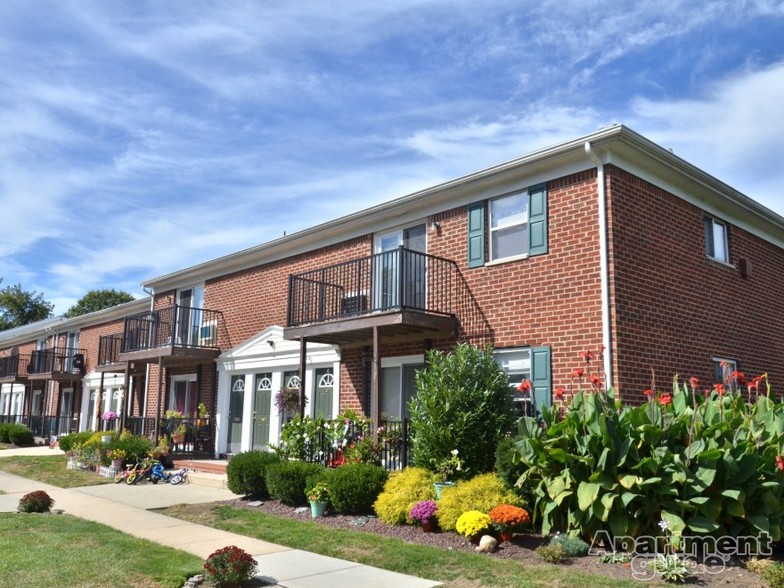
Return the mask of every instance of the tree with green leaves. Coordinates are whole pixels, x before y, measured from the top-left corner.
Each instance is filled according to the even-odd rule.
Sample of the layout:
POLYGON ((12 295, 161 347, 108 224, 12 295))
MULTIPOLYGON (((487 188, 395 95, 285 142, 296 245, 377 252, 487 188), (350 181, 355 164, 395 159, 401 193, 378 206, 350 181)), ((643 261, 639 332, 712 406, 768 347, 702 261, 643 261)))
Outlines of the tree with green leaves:
POLYGON ((105 309, 135 300, 134 296, 129 293, 112 289, 102 289, 100 290, 91 290, 66 311, 64 315, 67 318, 72 318, 105 309))
POLYGON ((0 289, 0 331, 18 327, 51 317, 53 312, 54 305, 43 299, 43 294, 34 291, 30 292, 24 291, 20 283, 0 289))

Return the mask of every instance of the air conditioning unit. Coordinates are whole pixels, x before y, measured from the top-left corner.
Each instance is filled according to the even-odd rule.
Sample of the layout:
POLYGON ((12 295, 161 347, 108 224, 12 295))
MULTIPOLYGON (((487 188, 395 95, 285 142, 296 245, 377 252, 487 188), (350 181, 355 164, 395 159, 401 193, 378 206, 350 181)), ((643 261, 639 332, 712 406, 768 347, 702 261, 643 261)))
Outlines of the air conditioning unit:
POLYGON ((353 315, 362 313, 367 311, 368 307, 367 299, 367 295, 363 294, 351 294, 343 297, 341 301, 341 315, 353 315))
POLYGON ((84 354, 78 353, 74 354, 72 364, 74 371, 78 371, 84 374, 85 368, 85 359, 84 354))

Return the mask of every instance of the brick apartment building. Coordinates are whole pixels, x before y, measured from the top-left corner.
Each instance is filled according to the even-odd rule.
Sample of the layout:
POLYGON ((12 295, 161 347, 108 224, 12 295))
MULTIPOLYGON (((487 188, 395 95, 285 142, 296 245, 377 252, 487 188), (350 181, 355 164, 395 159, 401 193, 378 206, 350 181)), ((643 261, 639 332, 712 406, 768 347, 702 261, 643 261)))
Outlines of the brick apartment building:
POLYGON ((696 376, 708 387, 734 368, 753 375, 767 372, 774 390, 784 385, 784 301, 774 293, 784 291, 784 219, 628 128, 617 125, 260 245, 144 282, 151 298, 68 321, 53 319, 0 334, 0 419, 55 416, 48 433, 99 426, 98 411, 118 407, 132 430, 151 432, 165 409, 178 409, 194 420, 201 402, 209 414, 209 433, 181 448, 219 454, 264 447, 277 441, 282 418, 275 409, 274 396, 283 387, 300 387, 307 397, 306 414, 331 417, 349 407, 379 420, 405 418, 415 370, 423 366, 426 349, 448 349, 457 341, 492 346, 512 385, 528 378, 533 384, 531 398, 518 398, 521 405, 549 406, 554 388, 574 386, 570 375, 584 351, 605 347, 604 357, 591 366, 627 403, 641 402, 653 376, 659 389, 667 389, 674 375, 696 376), (67 369, 39 373, 37 362, 13 359, 37 353, 48 335, 48 349, 62 345, 67 369), (79 370, 67 361, 79 355, 79 370))

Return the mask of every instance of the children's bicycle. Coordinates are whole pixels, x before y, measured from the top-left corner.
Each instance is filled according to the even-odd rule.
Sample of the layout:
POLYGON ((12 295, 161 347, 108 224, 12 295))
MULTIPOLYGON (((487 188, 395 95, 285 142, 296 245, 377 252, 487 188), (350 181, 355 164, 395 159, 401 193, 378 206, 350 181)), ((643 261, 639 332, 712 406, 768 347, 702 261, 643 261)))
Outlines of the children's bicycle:
POLYGON ((187 475, 188 477, 188 472, 187 468, 183 468, 173 473, 169 481, 171 485, 176 485, 184 482, 188 482, 187 475))
POLYGON ((134 464, 127 464, 125 470, 119 472, 115 475, 114 479, 114 483, 118 484, 125 480, 126 482, 132 472, 134 474, 142 462, 138 461, 134 464))

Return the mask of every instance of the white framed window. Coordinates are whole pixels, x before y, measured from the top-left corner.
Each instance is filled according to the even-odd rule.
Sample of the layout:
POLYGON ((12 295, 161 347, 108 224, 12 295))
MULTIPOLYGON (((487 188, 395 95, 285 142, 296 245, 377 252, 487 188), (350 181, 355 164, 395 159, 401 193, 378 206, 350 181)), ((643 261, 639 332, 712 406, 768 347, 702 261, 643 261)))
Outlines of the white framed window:
POLYGON ((196 374, 172 376, 169 403, 169 409, 179 411, 187 418, 195 418, 197 414, 198 390, 198 384, 196 374))
POLYGON ((508 349, 495 350, 493 355, 496 362, 505 372, 507 376, 507 382, 512 392, 516 415, 529 414, 528 405, 532 400, 532 392, 521 392, 517 387, 525 380, 531 381, 532 377, 531 348, 517 348, 515 349, 508 349))
POLYGON ((425 367, 424 357, 420 354, 410 356, 404 356, 381 358, 381 384, 379 394, 379 412, 382 420, 399 420, 410 416, 408 405, 416 395, 415 372, 425 367))
POLYGON ((711 258, 725 263, 729 263, 728 239, 727 236, 728 231, 726 223, 711 217, 704 217, 705 237, 705 245, 706 255, 711 258))
POLYGON ((733 380, 731 374, 737 370, 737 361, 733 359, 718 357, 712 357, 713 365, 713 369, 714 383, 719 383, 727 385, 733 380))
POLYGON ((491 261, 518 256, 527 255, 529 251, 529 212, 528 208, 529 200, 527 192, 521 192, 489 200, 490 256, 491 261))

